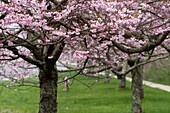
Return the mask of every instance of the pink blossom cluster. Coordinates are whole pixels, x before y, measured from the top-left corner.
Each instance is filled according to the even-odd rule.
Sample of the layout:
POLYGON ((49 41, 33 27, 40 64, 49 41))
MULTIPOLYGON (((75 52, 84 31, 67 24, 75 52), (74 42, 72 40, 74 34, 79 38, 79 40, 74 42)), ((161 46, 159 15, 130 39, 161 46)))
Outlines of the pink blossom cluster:
MULTIPOLYGON (((141 1, 131 0, 87 0, 68 0, 66 4, 62 4, 58 6, 50 0, 42 0, 42 2, 38 2, 38 0, 13 0, 8 3, 0 2, 0 37, 0 57, 6 56, 6 58, 11 58, 11 55, 18 54, 21 56, 25 55, 27 57, 33 58, 35 57, 32 51, 34 47, 35 48, 45 48, 42 53, 46 51, 50 45, 56 45, 61 42, 65 43, 65 46, 63 54, 70 53, 73 58, 83 61, 88 57, 91 61, 92 65, 100 66, 106 66, 117 67, 122 65, 122 62, 126 61, 132 54, 140 57, 144 57, 148 55, 151 51, 144 51, 137 53, 130 53, 122 51, 121 47, 127 50, 131 50, 144 47, 147 44, 151 42, 153 43, 157 41, 160 37, 162 35, 167 32, 170 33, 170 1, 152 2, 152 0, 141 1), (13 47, 18 49, 18 53, 11 53, 3 48, 8 48, 13 47)), ((166 53, 165 49, 158 45, 157 48, 152 48, 154 54, 159 54, 166 53)), ((169 47, 169 36, 168 34, 164 42, 169 47)), ((17 70, 16 69, 10 66, 12 70, 17 70)), ((48 54, 44 54, 41 56, 45 56, 48 54)), ((52 59, 54 57, 48 56, 52 59)), ((58 1, 59 4, 62 0, 58 1)), ((12 74, 15 71, 11 71, 12 74)), ((25 61, 23 64, 25 65, 25 61)))

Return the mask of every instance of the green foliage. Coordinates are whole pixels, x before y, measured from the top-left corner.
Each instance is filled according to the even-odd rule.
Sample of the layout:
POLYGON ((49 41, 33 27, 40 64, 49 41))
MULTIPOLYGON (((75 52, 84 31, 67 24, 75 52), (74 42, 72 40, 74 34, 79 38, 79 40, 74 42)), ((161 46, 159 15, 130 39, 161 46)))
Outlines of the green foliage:
MULTIPOLYGON (((113 113, 131 113, 131 85, 128 81, 127 85, 127 88, 123 89, 124 90, 118 88, 118 80, 114 79, 115 78, 111 79, 111 80, 109 84, 105 84, 103 79, 99 79, 99 82, 96 82, 96 79, 92 78, 85 77, 81 75, 75 79, 70 81, 71 83, 70 90, 68 91, 64 91, 63 88, 64 88, 62 83, 58 85, 59 90, 58 91, 58 106, 59 108, 58 113, 113 113), (91 86, 90 88, 87 86, 91 86)), ((17 87, 17 91, 15 88, 4 88, 0 87, 0 92, 1 90, 0 97, 0 113, 37 113, 38 111, 39 95, 39 89, 34 87, 24 86, 20 87, 17 87)), ((170 100, 169 93, 167 92, 156 89, 148 88, 150 87, 145 87, 145 97, 143 103, 143 109, 144 113, 169 113, 170 109, 170 100)))

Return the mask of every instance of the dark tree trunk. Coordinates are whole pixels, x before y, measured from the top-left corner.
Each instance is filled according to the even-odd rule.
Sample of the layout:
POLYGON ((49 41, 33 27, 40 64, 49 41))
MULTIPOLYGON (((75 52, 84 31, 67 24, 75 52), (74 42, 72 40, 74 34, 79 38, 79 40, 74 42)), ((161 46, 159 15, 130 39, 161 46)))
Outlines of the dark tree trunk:
POLYGON ((41 49, 41 52, 45 52, 42 56, 36 56, 38 57, 36 58, 42 60, 43 63, 44 64, 39 66, 39 72, 40 90, 40 98, 39 109, 39 113, 57 113, 57 89, 58 75, 56 66, 56 62, 60 56, 64 47, 65 43, 63 42, 62 42, 55 45, 49 45, 49 47, 47 48, 44 47, 42 51, 41 49), (44 54, 46 55, 44 56, 43 56, 44 54))
POLYGON ((39 73, 40 87, 40 98, 39 109, 39 113, 56 113, 57 111, 57 84, 58 78, 57 69, 54 68, 50 69, 46 68, 48 69, 40 69, 39 73))
POLYGON ((119 88, 125 88, 126 86, 126 76, 122 76, 119 83, 119 88))
POLYGON ((137 67, 133 70, 132 70, 131 74, 132 72, 132 113, 142 113, 142 100, 144 96, 143 83, 142 85, 143 77, 143 66, 138 66, 140 67, 137 67))

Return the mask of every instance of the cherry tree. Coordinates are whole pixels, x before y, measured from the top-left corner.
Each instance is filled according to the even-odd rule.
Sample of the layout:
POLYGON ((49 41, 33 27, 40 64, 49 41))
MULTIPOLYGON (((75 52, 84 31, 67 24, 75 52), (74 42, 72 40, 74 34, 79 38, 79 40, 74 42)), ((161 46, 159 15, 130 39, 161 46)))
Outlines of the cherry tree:
MULTIPOLYGON (((169 5, 170 5, 169 1, 164 1, 146 0, 142 1, 130 0, 121 1, 113 0, 15 0, 11 1, 5 0, 1 0, 0 7, 0 48, 1 62, 5 62, 5 59, 10 59, 20 63, 21 60, 24 62, 24 66, 33 65, 39 67, 40 96, 39 113, 53 113, 57 112, 57 88, 58 76, 56 67, 56 63, 63 52, 64 49, 73 51, 74 55, 79 61, 79 63, 83 65, 78 73, 82 72, 86 72, 85 68, 89 62, 97 67, 100 66, 99 71, 112 68, 114 73, 118 75, 123 75, 130 71, 127 71, 120 74, 117 70, 121 67, 123 62, 134 56, 140 58, 145 55, 160 54, 158 49, 165 50, 158 46, 166 41, 168 46, 170 29, 169 25, 170 9, 169 5)), ((134 111, 132 112, 137 113, 141 112, 134 111)), ((134 66, 131 70, 136 68, 134 66)))
MULTIPOLYGON (((91 59, 96 68, 99 68, 98 72, 103 70, 112 68, 112 71, 119 77, 127 74, 132 71, 132 77, 133 107, 132 109, 133 113, 142 113, 141 101, 143 97, 142 78, 142 69, 141 65, 157 60, 161 58, 165 58, 169 56, 168 50, 167 46, 169 46, 169 32, 170 32, 169 28, 170 24, 169 17, 169 5, 170 5, 168 1, 142 1, 136 2, 132 1, 116 2, 118 1, 110 2, 101 1, 99 2, 95 2, 96 6, 97 6, 95 10, 100 12, 97 13, 97 18, 95 26, 91 24, 92 27, 90 31, 91 35, 90 37, 86 36, 85 40, 80 41, 75 38, 75 42, 79 46, 75 46, 71 48, 81 48, 75 52, 76 56, 82 60, 81 58, 87 57, 91 59), (131 67, 131 68, 122 73, 114 70, 118 70, 121 68, 124 61, 128 61, 128 63, 131 67), (100 70, 99 65, 104 68, 101 69, 100 70)), ((85 71, 86 74, 91 72, 85 71)))

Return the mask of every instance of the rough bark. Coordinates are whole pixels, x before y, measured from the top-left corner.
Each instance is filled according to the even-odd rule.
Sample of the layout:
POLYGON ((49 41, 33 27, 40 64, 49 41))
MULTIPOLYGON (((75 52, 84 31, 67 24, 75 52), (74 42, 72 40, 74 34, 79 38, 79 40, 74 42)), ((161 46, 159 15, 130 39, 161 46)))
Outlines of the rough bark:
POLYGON ((56 113, 57 111, 57 87, 58 77, 56 65, 56 62, 60 56, 64 47, 65 43, 61 42, 56 45, 51 45, 47 48, 44 47, 43 50, 40 51, 45 52, 42 56, 44 57, 42 59, 38 57, 37 59, 43 60, 42 61, 43 63, 44 64, 39 67, 40 72, 39 70, 40 91, 40 98, 39 109, 39 113, 56 113))
POLYGON ((40 69, 39 73, 40 87, 40 98, 39 109, 39 113, 56 113, 57 111, 57 82, 58 78, 57 69, 53 68, 52 69, 48 70, 50 69, 40 69))
MULTIPOLYGON (((132 113, 142 113, 142 100, 144 96, 143 83, 142 85, 143 77, 143 66, 138 66, 140 67, 137 67, 133 70, 132 70, 131 74, 132 72, 132 113)), ((139 63, 138 61, 137 63, 139 63)))

